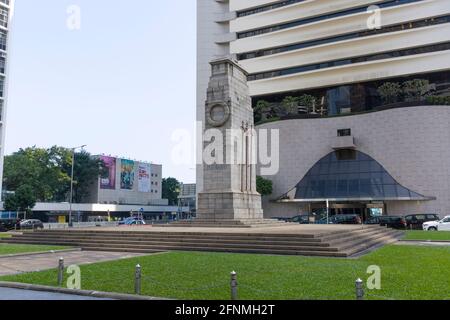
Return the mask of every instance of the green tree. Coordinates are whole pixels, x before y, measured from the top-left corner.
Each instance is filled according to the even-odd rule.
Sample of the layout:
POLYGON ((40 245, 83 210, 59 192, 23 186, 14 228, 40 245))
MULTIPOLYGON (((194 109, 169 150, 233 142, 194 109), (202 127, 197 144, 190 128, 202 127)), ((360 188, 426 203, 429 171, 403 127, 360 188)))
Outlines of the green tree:
POLYGON ((272 111, 270 103, 264 100, 259 100, 254 110, 255 114, 255 122, 265 121, 272 117, 271 112, 272 111))
POLYGON ((304 94, 298 98, 299 105, 305 107, 307 107, 307 112, 310 113, 316 112, 315 108, 316 106, 317 100, 314 96, 306 94, 304 94))
MULTIPOLYGON (((68 201, 70 188, 72 159, 72 150, 65 148, 55 146, 47 149, 33 147, 25 149, 21 149, 17 152, 5 157, 4 176, 4 186, 7 191, 17 191, 21 186, 26 185, 30 187, 37 201, 42 202, 57 201, 55 202, 68 201)), ((75 154, 74 179, 74 202, 81 202, 89 193, 90 189, 105 169, 101 160, 93 158, 89 153, 84 151, 75 154)))
POLYGON ((256 179, 257 191, 263 196, 271 195, 273 192, 273 182, 260 176, 257 176, 256 179))
POLYGON ((429 80, 421 79, 416 79, 408 81, 407 81, 403 83, 403 90, 407 101, 420 101, 422 98, 427 96, 430 92, 430 84, 429 80))
POLYGON ((64 159, 62 157, 60 150, 55 147, 47 150, 40 148, 32 147, 25 149, 21 149, 17 152, 9 156, 5 156, 4 175, 4 185, 6 190, 11 191, 17 191, 20 186, 27 185, 32 188, 37 200, 44 202, 53 200, 55 195, 63 185, 69 183, 70 177, 61 170, 64 159))
POLYGON ((162 197, 169 200, 169 204, 172 205, 176 205, 178 202, 178 198, 180 191, 180 183, 177 179, 173 178, 166 178, 162 180, 162 197))
POLYGON ((298 107, 299 101, 298 97, 288 96, 284 98, 281 103, 281 106, 284 112, 289 115, 297 114, 298 112, 298 107))
POLYGON ((4 205, 5 210, 10 211, 23 211, 30 212, 33 207, 35 206, 36 202, 36 197, 34 191, 32 187, 28 185, 22 185, 17 189, 13 195, 9 195, 5 200, 4 205))
POLYGON ((382 98, 384 104, 388 104, 398 102, 402 94, 402 87, 400 83, 394 82, 386 82, 377 89, 378 92, 382 98))
MULTIPOLYGON (((94 189, 99 177, 105 174, 106 170, 104 163, 101 159, 92 157, 90 153, 83 150, 80 152, 74 154, 74 168, 73 201, 76 203, 81 203, 86 201, 93 187, 94 189)), ((64 157, 66 160, 63 166, 63 171, 67 176, 71 177, 72 155, 72 151, 65 149, 63 153, 67 153, 64 157)), ((69 183, 64 185, 61 191, 61 195, 69 195, 70 199, 70 178, 69 183)))

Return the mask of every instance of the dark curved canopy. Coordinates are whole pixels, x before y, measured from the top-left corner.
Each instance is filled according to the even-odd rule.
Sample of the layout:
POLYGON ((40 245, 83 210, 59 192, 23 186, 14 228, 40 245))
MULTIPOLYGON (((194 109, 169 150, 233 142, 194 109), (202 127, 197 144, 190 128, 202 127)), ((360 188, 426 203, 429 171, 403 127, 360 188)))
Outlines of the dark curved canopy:
POLYGON ((382 165, 368 155, 356 150, 342 150, 330 153, 314 165, 306 175, 289 194, 280 200, 284 201, 313 201, 336 200, 346 201, 377 200, 430 200, 434 198, 426 197, 407 188, 401 185, 384 169, 382 165))

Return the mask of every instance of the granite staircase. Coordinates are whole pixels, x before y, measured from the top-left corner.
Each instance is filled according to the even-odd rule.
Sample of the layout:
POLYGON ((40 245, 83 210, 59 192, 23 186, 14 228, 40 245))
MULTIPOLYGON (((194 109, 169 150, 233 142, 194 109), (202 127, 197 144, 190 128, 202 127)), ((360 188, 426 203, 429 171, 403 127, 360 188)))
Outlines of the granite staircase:
POLYGON ((350 257, 363 254, 377 247, 395 242, 402 236, 402 232, 377 226, 367 226, 360 229, 333 231, 321 234, 296 234, 245 232, 204 232, 124 231, 78 230, 46 230, 15 234, 12 238, 2 239, 0 243, 56 245, 79 247, 84 250, 144 253, 152 253, 168 251, 191 251, 247 253, 285 255, 323 256, 328 257, 350 257))

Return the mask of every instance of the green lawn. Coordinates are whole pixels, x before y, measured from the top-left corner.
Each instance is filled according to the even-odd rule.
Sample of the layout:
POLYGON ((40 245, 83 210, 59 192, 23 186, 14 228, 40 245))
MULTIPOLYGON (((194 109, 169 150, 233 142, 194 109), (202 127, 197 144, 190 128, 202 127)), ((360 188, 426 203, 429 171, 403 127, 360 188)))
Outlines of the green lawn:
POLYGON ((8 238, 12 236, 11 235, 6 233, 0 233, 0 239, 4 238, 8 238))
POLYGON ((450 232, 444 231, 436 232, 438 231, 407 231, 404 239, 407 240, 443 240, 450 241, 450 232))
MULTIPOLYGON (((82 266, 82 289, 127 293, 134 293, 134 266, 139 263, 143 269, 142 293, 145 295, 183 299, 230 299, 229 273, 234 270, 238 272, 239 292, 240 299, 354 299, 354 283, 357 278, 367 279, 366 269, 369 265, 378 265, 382 269, 382 290, 370 293, 369 299, 381 299, 380 297, 395 299, 450 299, 449 287, 450 271, 450 247, 431 247, 399 246, 392 245, 381 249, 358 259, 346 259, 261 255, 177 252, 82 266)), ((56 270, 47 271, 0 278, 0 281, 11 281, 55 286, 57 276, 56 270)))
POLYGON ((68 247, 55 246, 35 245, 10 244, 4 244, 0 243, 0 256, 4 255, 15 254, 26 253, 43 252, 53 250, 58 250, 67 249, 68 247))

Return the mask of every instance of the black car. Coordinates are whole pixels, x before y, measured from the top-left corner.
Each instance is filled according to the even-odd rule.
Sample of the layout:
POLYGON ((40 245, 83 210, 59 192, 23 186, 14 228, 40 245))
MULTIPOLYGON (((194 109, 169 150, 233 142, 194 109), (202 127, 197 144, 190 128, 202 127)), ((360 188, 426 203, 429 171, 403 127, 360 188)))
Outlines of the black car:
POLYGON ((44 229, 44 227, 43 223, 39 220, 33 219, 29 219, 31 220, 24 220, 20 222, 20 229, 25 230, 29 230, 44 229))
MULTIPOLYGON (((355 214, 339 214, 341 215, 336 215, 329 217, 329 224, 360 224, 362 223, 361 218, 359 215, 355 214)), ((320 224, 327 224, 327 218, 325 217, 315 223, 320 224)))
POLYGON ((408 229, 421 230, 423 229, 423 223, 431 221, 439 221, 440 217, 436 214, 414 214, 405 216, 406 224, 408 229))
POLYGON ((288 219, 287 222, 290 222, 302 224, 309 224, 309 215, 299 215, 288 219))
POLYGON ((379 217, 380 226, 385 226, 389 228, 400 229, 406 229, 407 224, 405 218, 400 216, 383 216, 379 217))
POLYGON ((372 217, 365 221, 365 224, 368 225, 380 225, 381 221, 380 223, 380 218, 382 217, 378 216, 375 216, 377 217, 372 217))
POLYGON ((0 220, 0 232, 5 232, 17 229, 19 229, 19 221, 17 220, 0 220))

